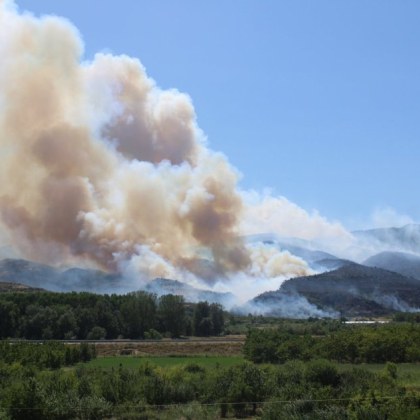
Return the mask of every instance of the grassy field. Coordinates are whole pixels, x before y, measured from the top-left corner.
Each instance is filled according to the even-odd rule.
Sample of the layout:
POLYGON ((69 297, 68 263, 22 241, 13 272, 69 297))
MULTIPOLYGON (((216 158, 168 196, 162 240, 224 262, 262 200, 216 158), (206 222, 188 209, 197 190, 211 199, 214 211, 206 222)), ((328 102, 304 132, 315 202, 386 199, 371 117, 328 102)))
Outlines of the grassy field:
MULTIPOLYGON (((148 363, 162 367, 168 367, 184 365, 194 363, 204 367, 212 368, 217 366, 228 367, 239 364, 244 361, 243 357, 238 355, 228 356, 216 356, 212 355, 206 356, 179 356, 119 356, 99 357, 87 363, 88 367, 111 368, 117 368, 121 365, 122 367, 135 369, 143 364, 148 363)), ((402 364, 397 364, 397 380, 400 385, 410 388, 414 388, 420 390, 420 364, 416 363, 404 363, 402 364)), ((355 367, 369 370, 376 373, 384 372, 385 364, 361 364, 357 365, 345 364, 336 364, 340 371, 351 369, 355 367)))
POLYGON ((135 369, 143 364, 148 363, 163 367, 169 367, 189 364, 194 363, 204 367, 210 367, 210 368, 218 366, 227 367, 238 364, 244 361, 243 357, 239 356, 199 356, 177 357, 153 357, 119 356, 114 356, 112 357, 100 357, 87 363, 88 367, 112 368, 112 367, 116 368, 121 365, 122 367, 135 369))

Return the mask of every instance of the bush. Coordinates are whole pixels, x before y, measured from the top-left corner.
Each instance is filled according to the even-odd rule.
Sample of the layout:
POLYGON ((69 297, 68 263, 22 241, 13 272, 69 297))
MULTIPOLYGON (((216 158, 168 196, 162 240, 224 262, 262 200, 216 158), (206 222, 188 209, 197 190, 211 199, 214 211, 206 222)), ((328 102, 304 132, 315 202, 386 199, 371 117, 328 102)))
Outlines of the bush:
POLYGON ((157 330, 153 329, 149 329, 151 330, 145 332, 144 337, 146 339, 161 340, 162 338, 162 334, 160 334, 157 330))
POLYGON ((305 377, 308 382, 316 383, 322 386, 328 386, 335 387, 339 385, 340 377, 336 367, 331 363, 325 360, 316 360, 308 363, 306 367, 305 373, 305 377))
POLYGON ((92 328, 92 330, 88 333, 87 338, 89 340, 104 340, 107 334, 106 330, 104 328, 97 326, 96 326, 92 328))

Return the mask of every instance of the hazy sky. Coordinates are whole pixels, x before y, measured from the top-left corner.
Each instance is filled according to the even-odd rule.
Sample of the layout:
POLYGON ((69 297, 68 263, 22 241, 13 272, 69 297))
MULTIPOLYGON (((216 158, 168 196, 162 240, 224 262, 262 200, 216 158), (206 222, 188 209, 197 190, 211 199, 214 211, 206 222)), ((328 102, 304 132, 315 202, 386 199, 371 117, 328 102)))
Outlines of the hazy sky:
MULTIPOLYGON (((200 126, 206 134, 211 148, 224 152, 243 175, 241 187, 259 190, 268 187, 308 210, 315 209, 330 219, 340 220, 350 228, 369 224, 374 210, 390 208, 416 221, 420 220, 420 198, 418 191, 420 176, 420 2, 407 0, 403 2, 379 0, 340 2, 336 1, 224 0, 203 1, 191 0, 115 1, 83 0, 16 0, 19 6, 36 14, 54 14, 66 17, 77 26, 85 43, 85 57, 88 61, 98 50, 138 57, 161 88, 175 88, 191 95, 200 126)), ((390 209, 383 214, 394 215, 390 209)))

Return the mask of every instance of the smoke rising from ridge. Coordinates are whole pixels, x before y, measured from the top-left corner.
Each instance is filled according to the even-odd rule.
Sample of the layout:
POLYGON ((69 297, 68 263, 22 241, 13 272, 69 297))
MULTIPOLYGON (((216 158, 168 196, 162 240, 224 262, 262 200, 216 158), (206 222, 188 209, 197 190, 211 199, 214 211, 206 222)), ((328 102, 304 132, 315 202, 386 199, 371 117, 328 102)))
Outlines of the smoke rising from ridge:
POLYGON ((19 14, 12 2, 2 0, 0 4, 0 141, 1 155, 0 176, 0 214, 3 240, 20 255, 35 261, 59 265, 81 263, 119 271, 144 279, 159 277, 181 278, 192 283, 203 279, 213 284, 240 274, 251 278, 276 279, 276 286, 286 277, 309 274, 311 270, 302 259, 264 245, 250 246, 242 242, 239 236, 262 227, 278 231, 283 220, 294 234, 299 229, 310 236, 346 236, 345 230, 337 223, 332 224, 316 214, 310 215, 283 198, 260 197, 249 199, 254 193, 240 191, 237 185, 240 176, 224 155, 208 149, 204 135, 197 125, 194 108, 189 97, 175 90, 163 91, 148 77, 142 64, 135 58, 98 53, 91 62, 82 63, 83 45, 77 30, 66 20, 55 17, 36 18, 28 14, 19 14), (272 215, 264 219, 264 211, 272 215))

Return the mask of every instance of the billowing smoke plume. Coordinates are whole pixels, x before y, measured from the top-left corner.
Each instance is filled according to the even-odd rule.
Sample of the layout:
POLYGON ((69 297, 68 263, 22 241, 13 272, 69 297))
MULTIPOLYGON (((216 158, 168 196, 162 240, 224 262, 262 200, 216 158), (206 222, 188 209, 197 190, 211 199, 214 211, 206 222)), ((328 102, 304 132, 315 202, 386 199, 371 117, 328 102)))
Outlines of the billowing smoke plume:
POLYGON ((290 201, 284 197, 274 197, 269 193, 259 194, 254 191, 242 192, 243 199, 247 204, 245 209, 245 213, 241 223, 243 231, 249 234, 274 233, 284 237, 295 237, 308 240, 316 239, 317 241, 332 240, 336 243, 341 242, 346 243, 352 240, 352 236, 339 222, 332 222, 332 223, 315 211, 311 214, 290 201))
MULTIPOLYGON (((204 135, 197 126, 193 107, 189 97, 174 90, 163 91, 149 78, 140 62, 130 57, 99 54, 89 63, 82 63, 83 45, 75 28, 65 20, 54 17, 35 18, 27 14, 19 14, 12 3, 2 0, 0 4, 0 136, 1 163, 0 168, 0 217, 9 242, 20 255, 33 260, 55 264, 84 263, 150 278, 158 276, 200 278, 213 282, 239 273, 255 278, 281 278, 310 272, 304 261, 288 253, 280 253, 264 246, 250 247, 238 239, 250 223, 249 217, 261 210, 258 206, 253 210, 237 187, 238 174, 223 155, 212 151, 207 147, 204 135)), ((271 205, 265 200, 261 206, 271 205)), ((321 220, 323 228, 329 224, 321 220)), ((331 229, 340 230, 334 224, 331 229)))

